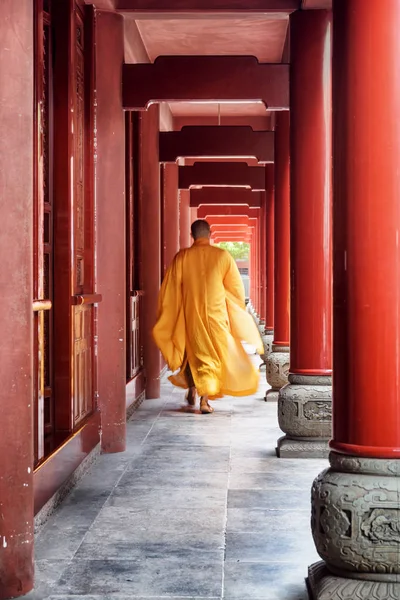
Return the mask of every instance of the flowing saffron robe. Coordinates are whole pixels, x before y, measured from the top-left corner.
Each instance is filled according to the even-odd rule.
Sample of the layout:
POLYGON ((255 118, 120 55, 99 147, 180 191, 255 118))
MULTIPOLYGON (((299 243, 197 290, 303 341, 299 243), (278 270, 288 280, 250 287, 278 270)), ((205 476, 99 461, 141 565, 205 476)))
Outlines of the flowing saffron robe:
POLYGON ((170 377, 171 383, 183 388, 188 387, 184 372, 188 361, 199 396, 207 395, 212 399, 225 395, 243 396, 255 393, 258 386, 259 372, 246 353, 241 342, 246 341, 262 353, 263 347, 257 327, 245 308, 244 287, 235 261, 227 251, 210 244, 208 238, 198 238, 191 247, 180 251, 175 257, 164 278, 160 292, 157 322, 153 330, 154 339, 171 371, 181 370, 170 377))

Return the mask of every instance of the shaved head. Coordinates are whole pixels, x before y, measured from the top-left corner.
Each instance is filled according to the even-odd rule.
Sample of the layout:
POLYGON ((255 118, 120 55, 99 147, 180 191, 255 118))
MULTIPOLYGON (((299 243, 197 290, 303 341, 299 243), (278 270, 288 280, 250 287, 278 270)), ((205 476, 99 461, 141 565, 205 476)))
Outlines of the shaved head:
POLYGON ((205 220, 197 220, 191 224, 191 231, 193 239, 195 240, 199 238, 209 238, 211 234, 210 226, 208 222, 205 220))

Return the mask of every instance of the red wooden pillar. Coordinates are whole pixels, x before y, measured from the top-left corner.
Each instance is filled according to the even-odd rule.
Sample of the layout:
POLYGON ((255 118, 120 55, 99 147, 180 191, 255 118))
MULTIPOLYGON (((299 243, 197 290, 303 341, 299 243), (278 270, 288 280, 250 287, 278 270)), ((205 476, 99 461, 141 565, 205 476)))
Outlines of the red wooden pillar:
POLYGON ((274 174, 274 164, 266 165, 266 193, 265 197, 266 215, 266 312, 265 335, 263 336, 264 350, 264 357, 267 359, 272 350, 273 337, 274 333, 274 241, 274 201, 275 197, 274 174))
POLYGON ((180 190, 179 195, 179 214, 180 236, 180 249, 191 246, 190 225, 191 227, 190 219, 191 215, 190 210, 190 190, 180 190))
POLYGON ((328 452, 327 442, 331 434, 332 317, 331 200, 331 39, 332 24, 331 12, 324 10, 294 12, 290 18, 291 62, 291 199, 290 208, 291 238, 291 289, 290 364, 289 384, 282 388, 279 396, 278 415, 281 428, 287 435, 278 442, 279 455, 292 457, 325 456, 328 452), (310 420, 307 407, 314 402, 314 418, 310 420))
MULTIPOLYGON (((198 211, 197 207, 191 207, 190 210, 190 225, 195 221, 198 219, 198 211)), ((190 192, 188 193, 190 194, 190 192)), ((190 195, 189 196, 190 199, 190 195)))
POLYGON ((260 210, 261 236, 261 304, 261 316, 263 327, 263 333, 264 333, 266 318, 266 259, 266 233, 267 229, 266 224, 266 195, 264 192, 262 195, 262 206, 260 210))
POLYGON ((310 581, 316 599, 321 597, 319 590, 324 589, 324 596, 335 600, 342 598, 400 597, 399 526, 400 504, 400 361, 400 271, 399 248, 400 214, 400 77, 400 39, 398 33, 400 18, 400 3, 396 0, 383 2, 348 0, 333 4, 333 313, 333 439, 331 443, 330 468, 315 480, 312 493, 314 542, 329 570, 342 573, 340 581, 318 568, 311 568, 310 581), (379 103, 382 109, 376 122, 376 107, 379 103))
POLYGON ((1 7, 0 33, 2 48, 0 55, 0 125, 3 142, 0 147, 0 195, 2 207, 1 218, 0 253, 2 260, 0 280, 1 296, 0 330, 1 334, 0 357, 1 384, 0 399, 1 426, 0 447, 0 546, 1 550, 0 571, 0 599, 22 596, 30 591, 33 585, 33 364, 32 360, 33 336, 33 316, 32 307, 33 281, 32 277, 33 257, 33 71, 33 9, 31 0, 3 0, 1 7))
POLYGON ((141 277, 144 300, 142 306, 142 323, 144 366, 146 374, 146 398, 158 398, 160 394, 160 354, 152 336, 152 329, 156 321, 158 296, 161 280, 161 252, 160 185, 158 154, 159 116, 159 105, 153 103, 148 110, 140 113, 139 120, 139 130, 140 142, 139 155, 140 217, 141 277))
POLYGON ((124 58, 123 21, 122 16, 107 12, 99 12, 97 16, 96 37, 97 134, 96 200, 97 208, 97 273, 98 289, 103 299, 98 311, 98 365, 99 399, 102 427, 102 448, 106 453, 125 451, 126 435, 126 364, 125 325, 126 319, 125 272, 125 126, 121 95, 121 70, 124 58))
POLYGON ((178 180, 178 165, 175 163, 167 163, 162 165, 163 189, 163 240, 164 246, 163 259, 163 274, 165 274, 180 246, 179 239, 179 203, 178 180))
POLYGON ((272 387, 267 393, 266 400, 278 400, 278 390, 288 382, 289 362, 289 325, 290 303, 290 179, 290 162, 289 143, 290 117, 289 112, 278 112, 275 134, 275 211, 274 218, 275 222, 274 253, 275 258, 274 281, 274 336, 272 352, 267 360, 267 381, 272 387))

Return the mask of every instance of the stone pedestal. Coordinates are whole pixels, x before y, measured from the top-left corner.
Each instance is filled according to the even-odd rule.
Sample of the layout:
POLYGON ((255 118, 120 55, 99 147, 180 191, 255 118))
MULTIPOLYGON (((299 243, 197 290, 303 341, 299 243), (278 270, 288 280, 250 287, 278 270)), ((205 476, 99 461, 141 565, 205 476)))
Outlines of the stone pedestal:
POLYGON ((272 351, 273 340, 274 338, 274 333, 272 329, 265 329, 265 332, 261 336, 264 348, 264 352, 262 356, 261 357, 265 363, 267 362, 268 358, 272 351))
POLYGON ((307 584, 311 600, 398 600, 400 597, 400 583, 350 579, 333 575, 328 569, 323 561, 321 561, 309 567, 307 584))
POLYGON ((260 335, 263 335, 265 331, 265 321, 264 319, 260 319, 258 325, 258 329, 260 333, 260 335))
POLYGON ((278 401, 278 414, 279 426, 286 435, 278 440, 277 453, 278 457, 293 458, 324 458, 329 456, 328 442, 331 436, 332 406, 332 382, 331 377, 315 376, 309 376, 289 374, 289 383, 280 389, 278 401))
POLYGON ((314 540, 318 553, 326 562, 311 566, 309 573, 309 584, 314 600, 343 600, 348 598, 366 600, 394 600, 400 598, 400 521, 399 517, 400 459, 359 458, 331 452, 330 457, 330 468, 321 473, 314 481, 312 489, 312 519, 311 524, 314 540))
POLYGON ((289 367, 290 357, 289 350, 289 346, 280 346, 273 344, 271 352, 266 363, 266 375, 267 381, 272 388, 266 393, 265 400, 268 401, 278 401, 279 390, 288 383, 289 367))

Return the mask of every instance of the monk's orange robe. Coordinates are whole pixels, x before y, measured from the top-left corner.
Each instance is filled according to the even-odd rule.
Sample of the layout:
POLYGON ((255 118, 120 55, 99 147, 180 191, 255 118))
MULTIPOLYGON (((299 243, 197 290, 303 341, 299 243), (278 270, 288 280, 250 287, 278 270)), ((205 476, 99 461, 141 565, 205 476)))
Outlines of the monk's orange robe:
POLYGON ((159 297, 158 319, 153 331, 154 338, 171 371, 181 370, 170 377, 171 383, 183 388, 188 388, 184 373, 188 361, 199 396, 208 395, 211 399, 225 395, 243 396, 255 393, 258 386, 259 372, 244 350, 241 341, 246 341, 262 353, 263 347, 257 327, 245 308, 244 287, 235 261, 227 251, 210 244, 208 238, 199 238, 190 248, 182 250, 176 255, 164 278, 159 297))

